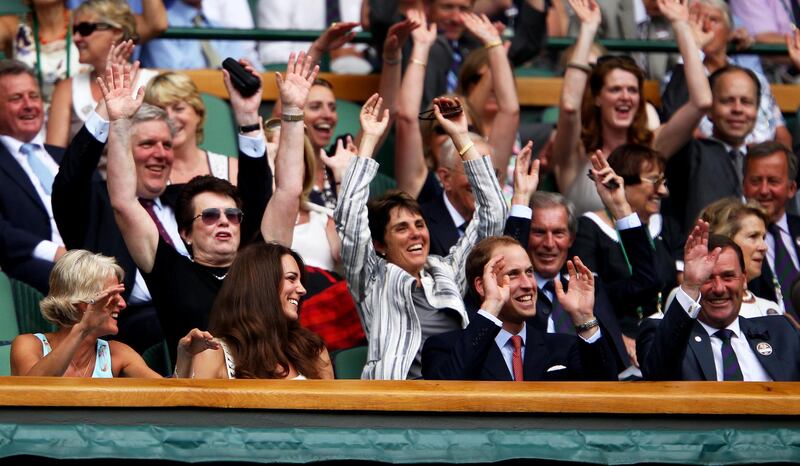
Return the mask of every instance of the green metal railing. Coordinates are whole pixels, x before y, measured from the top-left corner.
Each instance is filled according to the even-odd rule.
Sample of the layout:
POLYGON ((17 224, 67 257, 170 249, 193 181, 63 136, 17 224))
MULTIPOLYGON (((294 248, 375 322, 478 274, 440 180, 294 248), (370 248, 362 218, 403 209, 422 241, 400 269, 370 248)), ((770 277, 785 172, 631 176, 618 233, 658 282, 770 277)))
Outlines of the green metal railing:
MULTIPOLYGON (((166 31, 161 37, 168 39, 216 39, 239 40, 276 41, 313 41, 322 34, 322 30, 289 30, 255 29, 248 30, 225 28, 173 28, 166 31)), ((673 41, 638 40, 620 39, 601 39, 597 41, 610 51, 621 52, 661 52, 678 53, 677 44, 673 41)), ((742 53, 761 55, 787 55, 786 46, 782 44, 757 44, 742 53)), ((574 43, 575 38, 569 37, 549 37, 547 43, 547 48, 559 50, 567 48, 574 43)), ((369 43, 371 39, 371 34, 367 32, 358 32, 352 42, 357 43, 369 43)), ((732 47, 729 53, 738 53, 732 47)))

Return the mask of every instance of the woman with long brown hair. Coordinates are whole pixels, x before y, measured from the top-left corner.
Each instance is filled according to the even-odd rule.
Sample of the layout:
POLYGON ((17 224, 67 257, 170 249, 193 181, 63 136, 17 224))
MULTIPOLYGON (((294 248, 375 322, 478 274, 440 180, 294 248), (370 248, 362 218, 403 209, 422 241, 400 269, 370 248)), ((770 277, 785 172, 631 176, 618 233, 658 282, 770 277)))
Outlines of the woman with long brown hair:
POLYGON ((591 165, 588 155, 599 149, 605 158, 618 146, 625 143, 637 143, 651 146, 668 159, 691 139, 695 128, 711 104, 711 90, 704 73, 699 51, 690 26, 687 1, 658 0, 659 9, 672 25, 684 61, 690 98, 688 102, 675 113, 671 119, 651 132, 647 127, 645 101, 642 94, 645 77, 643 72, 631 58, 623 56, 601 57, 594 69, 588 65, 589 52, 601 20, 600 10, 595 0, 569 0, 581 23, 580 32, 571 61, 567 65, 562 92, 557 130, 551 162, 559 190, 574 203, 578 214, 604 208, 593 183, 586 175, 591 165))
POLYGON ((257 242, 246 247, 239 252, 217 297, 211 312, 209 327, 221 345, 220 349, 198 354, 192 363, 195 378, 331 379, 333 375, 330 359, 321 337, 300 326, 298 319, 299 302, 305 291, 302 282, 304 274, 303 262, 299 255, 287 247, 274 243, 257 242))

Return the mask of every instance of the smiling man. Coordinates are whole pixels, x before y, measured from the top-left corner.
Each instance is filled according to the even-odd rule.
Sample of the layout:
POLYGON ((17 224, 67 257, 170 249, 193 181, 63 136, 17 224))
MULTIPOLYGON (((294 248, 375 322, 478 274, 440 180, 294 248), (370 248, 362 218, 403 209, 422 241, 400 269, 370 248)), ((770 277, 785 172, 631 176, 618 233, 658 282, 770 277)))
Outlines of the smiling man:
POLYGON ((757 296, 772 300, 783 306, 786 311, 796 318, 798 312, 793 307, 790 299, 783 299, 790 295, 790 288, 795 279, 800 275, 798 257, 798 238, 800 238, 800 217, 786 213, 786 204, 795 196, 797 189, 795 179, 798 167, 796 156, 786 147, 779 143, 770 141, 750 146, 744 172, 743 189, 746 199, 758 202, 766 211, 770 218, 766 240, 768 249, 767 260, 763 263, 761 276, 747 284, 748 288, 757 296))
POLYGON ((767 381, 789 381, 800 380, 800 338, 788 319, 782 316, 770 316, 747 319, 739 315, 747 280, 742 251, 730 238, 717 235, 708 236, 708 223, 699 221, 686 242, 684 260, 684 280, 677 293, 676 298, 662 318, 648 318, 643 321, 637 344, 637 351, 645 379, 654 380, 767 381))
POLYGON ((665 213, 674 217, 684 231, 688 233, 699 213, 707 205, 726 196, 742 196, 742 169, 747 152, 746 139, 755 127, 760 98, 760 83, 757 77, 751 70, 732 65, 728 65, 714 72, 710 77, 713 100, 708 116, 713 125, 712 137, 692 140, 678 153, 669 160, 666 172, 672 197, 665 205, 665 213))
POLYGON ((46 294, 48 290, 48 278, 54 262, 66 252, 54 219, 51 204, 53 180, 59 169, 59 163, 63 155, 63 149, 45 145, 40 133, 45 116, 41 94, 32 70, 17 60, 2 60, 0 64, 0 267, 11 277, 26 282, 46 294))
POLYGON ((592 273, 578 260, 569 272, 573 283, 568 293, 559 292, 559 299, 578 335, 546 333, 526 323, 536 314, 537 287, 531 262, 524 248, 515 240, 509 237, 491 237, 483 240, 474 247, 467 260, 466 273, 470 292, 483 304, 467 328, 429 337, 423 349, 423 376, 427 379, 532 381, 543 380, 616 380, 618 371, 614 355, 602 335, 599 323, 593 314, 594 294, 594 279, 592 273))

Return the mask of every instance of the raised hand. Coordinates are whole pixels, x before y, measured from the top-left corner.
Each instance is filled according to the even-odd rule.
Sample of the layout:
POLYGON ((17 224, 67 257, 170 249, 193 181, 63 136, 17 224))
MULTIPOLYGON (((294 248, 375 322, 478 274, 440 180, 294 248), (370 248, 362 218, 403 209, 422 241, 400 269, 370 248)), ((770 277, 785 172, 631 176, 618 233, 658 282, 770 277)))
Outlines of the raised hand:
POLYGON ((572 261, 567 260, 567 268, 569 276, 569 290, 565 293, 560 280, 554 280, 556 297, 564 310, 569 314, 573 322, 576 326, 588 322, 594 318, 593 310, 594 302, 594 276, 591 271, 583 264, 579 257, 575 256, 572 261))
POLYGON ((498 255, 491 258, 484 266, 482 277, 483 299, 481 309, 497 317, 510 296, 510 279, 504 272, 505 265, 504 256, 498 255))
POLYGON ((228 92, 231 105, 237 124, 242 125, 248 125, 256 123, 260 120, 258 112, 261 102, 263 85, 260 75, 248 60, 239 58, 239 62, 245 69, 259 80, 259 86, 257 91, 252 95, 248 97, 242 96, 238 90, 233 86, 230 76, 227 70, 222 70, 224 83, 228 92))
POLYGON ((468 124, 466 114, 463 110, 456 116, 449 118, 445 118, 442 114, 462 104, 458 98, 439 97, 441 98, 434 98, 432 102, 434 110, 434 114, 438 122, 451 138, 459 134, 468 134, 468 124))
POLYGON ((311 87, 319 71, 319 66, 312 66, 312 58, 301 51, 296 56, 294 53, 290 54, 285 77, 276 72, 276 81, 280 94, 282 108, 284 112, 290 110, 301 111, 304 107, 311 87))
POLYGON ((632 213, 632 209, 626 198, 623 178, 617 175, 603 156, 601 150, 597 150, 591 157, 592 167, 592 172, 596 189, 604 205, 610 212, 613 218, 612 220, 624 218, 632 213))
POLYGON ((428 24, 425 14, 421 10, 411 9, 406 12, 406 17, 419 26, 411 31, 411 36, 414 42, 414 45, 429 46, 433 44, 437 37, 437 27, 435 23, 428 24))
POLYGON ((684 280, 681 288, 691 297, 696 300, 699 293, 700 286, 708 280, 711 274, 721 252, 721 248, 717 248, 713 251, 708 252, 709 223, 699 219, 691 232, 686 242, 684 250, 684 280))
POLYGON ((689 16, 688 0, 657 0, 658 7, 662 14, 670 23, 683 22, 688 22, 689 16))
POLYGON ((330 51, 338 49, 354 38, 356 34, 353 29, 360 25, 358 22, 337 22, 332 24, 326 29, 324 33, 313 42, 312 46, 323 54, 330 51))
POLYGON ((516 157, 514 171, 514 191, 511 204, 515 204, 529 206, 531 195, 537 190, 539 181, 540 161, 535 159, 531 164, 533 142, 529 140, 516 157))
POLYGON ((582 26, 592 26, 596 28, 600 25, 602 19, 600 9, 595 0, 568 0, 569 4, 580 21, 582 26))
MULTIPOLYGON (((109 50, 106 63, 121 64, 129 63, 129 60, 134 50, 135 46, 132 40, 130 40, 120 42, 112 46, 109 50)), ((133 82, 137 81, 135 76, 131 78, 133 82)))
POLYGON ((386 40, 384 41, 383 52, 384 59, 389 60, 399 60, 402 49, 410 36, 412 31, 420 26, 419 23, 414 22, 409 19, 394 24, 388 29, 386 40))
POLYGON ((78 324, 85 333, 89 334, 96 329, 102 327, 112 317, 112 313, 118 313, 124 306, 121 295, 125 288, 123 284, 117 284, 105 289, 91 298, 83 301, 86 306, 80 321, 78 324))
POLYGON ((786 43, 788 51, 789 56, 792 62, 796 67, 800 67, 800 29, 795 29, 792 34, 786 34, 786 43))
POLYGON ((708 14, 701 13, 700 8, 695 7, 700 4, 695 4, 690 10, 689 23, 693 37, 699 49, 702 49, 711 42, 714 36, 714 31, 710 28, 706 29, 706 25, 708 14))
POLYGON ((110 121, 123 119, 127 119, 133 116, 143 103, 144 95, 144 88, 140 87, 134 96, 132 90, 132 81, 131 76, 138 74, 139 63, 138 61, 131 65, 126 63, 122 64, 114 64, 108 63, 106 67, 105 76, 98 76, 97 81, 104 99, 105 105, 110 121))
POLYGON ((376 92, 368 99, 362 107, 359 118, 362 130, 365 136, 370 136, 380 138, 383 134, 387 127, 389 122, 389 110, 385 109, 381 112, 383 100, 376 92))
POLYGON ((336 150, 334 156, 328 156, 324 150, 325 149, 320 149, 320 157, 325 166, 331 169, 337 184, 341 182, 351 159, 358 156, 358 150, 353 143, 352 139, 349 135, 347 138, 347 145, 343 144, 341 139, 337 140, 336 150))
POLYGON ((220 345, 209 332, 194 328, 182 338, 178 341, 178 350, 192 356, 200 353, 208 349, 212 349, 216 350, 220 348, 220 345))
POLYGON ((480 40, 485 45, 487 45, 500 42, 500 36, 497 28, 489 19, 486 15, 480 15, 469 12, 460 14, 464 24, 464 25, 469 32, 480 40))

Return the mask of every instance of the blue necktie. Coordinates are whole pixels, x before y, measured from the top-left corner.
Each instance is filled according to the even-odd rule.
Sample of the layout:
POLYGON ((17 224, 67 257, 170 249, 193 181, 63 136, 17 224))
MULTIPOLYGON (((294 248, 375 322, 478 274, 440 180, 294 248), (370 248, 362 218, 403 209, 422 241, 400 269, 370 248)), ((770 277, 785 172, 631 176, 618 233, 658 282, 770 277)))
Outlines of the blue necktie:
POLYGON ((452 60, 447 75, 447 93, 452 93, 456 90, 458 82, 458 74, 463 59, 457 41, 451 41, 450 45, 452 49, 452 60))
POLYGON ((736 355, 731 344, 731 338, 733 335, 733 331, 729 329, 722 329, 713 334, 722 341, 721 351, 723 370, 723 381, 743 381, 743 375, 736 355))
POLYGON ((25 143, 20 148, 20 153, 26 156, 30 167, 38 179, 42 188, 47 195, 51 195, 54 176, 41 159, 36 155, 37 145, 30 143, 25 143))

